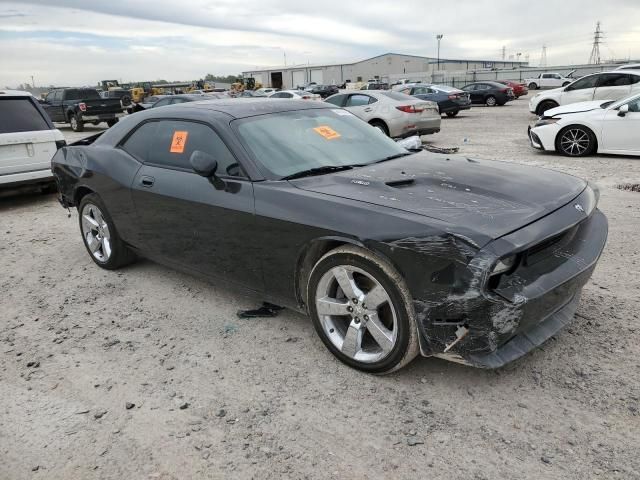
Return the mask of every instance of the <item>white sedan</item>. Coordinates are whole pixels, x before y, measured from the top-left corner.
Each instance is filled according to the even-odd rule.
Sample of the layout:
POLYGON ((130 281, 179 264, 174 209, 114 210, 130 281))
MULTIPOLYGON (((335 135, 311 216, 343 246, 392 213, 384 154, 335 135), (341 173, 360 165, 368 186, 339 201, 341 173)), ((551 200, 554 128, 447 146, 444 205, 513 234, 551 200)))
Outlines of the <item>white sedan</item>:
POLYGON ((617 101, 594 101, 577 103, 554 108, 546 112, 529 131, 529 136, 532 146, 541 150, 556 151, 567 156, 577 157, 598 153, 629 155, 640 155, 640 94, 636 94, 617 101))
POLYGON ((269 94, 268 97, 271 98, 293 99, 302 100, 310 100, 321 101, 322 99, 320 95, 311 93, 306 91, 294 90, 282 90, 269 94))

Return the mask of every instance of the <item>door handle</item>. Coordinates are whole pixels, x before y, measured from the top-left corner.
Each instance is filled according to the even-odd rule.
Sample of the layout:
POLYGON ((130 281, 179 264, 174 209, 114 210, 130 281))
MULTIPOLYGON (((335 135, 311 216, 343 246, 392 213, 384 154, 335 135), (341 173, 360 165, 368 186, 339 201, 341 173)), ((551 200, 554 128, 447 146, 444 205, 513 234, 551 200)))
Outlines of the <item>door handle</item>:
POLYGON ((371 112, 372 110, 372 108, 368 107, 364 109, 364 112, 371 112))
POLYGON ((154 177, 148 176, 142 176, 140 182, 140 184, 144 187, 145 187, 149 188, 153 186, 155 181, 154 177))

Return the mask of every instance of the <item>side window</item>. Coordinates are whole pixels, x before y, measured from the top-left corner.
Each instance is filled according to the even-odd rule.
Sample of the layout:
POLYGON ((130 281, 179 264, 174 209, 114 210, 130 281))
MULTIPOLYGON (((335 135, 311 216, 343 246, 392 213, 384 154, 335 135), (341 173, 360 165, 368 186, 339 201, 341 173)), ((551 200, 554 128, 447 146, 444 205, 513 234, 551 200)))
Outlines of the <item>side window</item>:
POLYGON ((340 107, 342 108, 345 97, 345 95, 336 95, 324 101, 340 107))
POLYGON ((561 79, 562 77, 558 74, 554 74, 553 77, 555 79, 561 79))
POLYGON ((285 94, 282 92, 277 92, 270 96, 272 98, 286 98, 285 94))
MULTIPOLYGON (((419 94, 426 94, 431 93, 428 91, 430 90, 425 87, 417 87, 413 89, 413 93, 414 95, 419 94)), ((404 93, 406 92, 401 92, 404 93)))
POLYGON ((462 90, 469 92, 473 91, 475 86, 473 85, 468 85, 463 87, 462 86, 462 90))
POLYGON ((125 151, 145 163, 161 167, 175 168, 191 170, 190 157, 194 151, 198 150, 212 155, 218 161, 218 168, 217 173, 222 176, 244 176, 235 158, 215 131, 206 125, 194 122, 170 120, 162 120, 144 124, 129 137, 122 146, 125 151))
POLYGON ((594 88, 598 81, 598 75, 592 75, 587 77, 582 78, 576 81, 566 88, 570 90, 577 90, 590 88, 594 88))
POLYGON ((633 85, 639 82, 640 82, 640 76, 638 75, 629 75, 629 81, 631 85, 633 85))
POLYGON ((637 99, 629 103, 629 112, 640 112, 640 98, 637 99))
POLYGON ((543 74, 542 77, 544 79, 551 78, 551 75, 549 74, 543 74))
POLYGON ((187 102, 188 101, 182 98, 173 98, 171 104, 178 104, 187 102))
POLYGON ((351 95, 350 95, 345 106, 347 107, 360 106, 368 105, 370 102, 371 97, 367 95, 355 94, 351 95))
POLYGON ((57 90, 49 94, 49 95, 47 98, 49 102, 55 102, 60 101, 61 97, 61 91, 57 90))
POLYGON ((598 88, 606 87, 625 86, 630 85, 629 75, 621 73, 610 73, 601 75, 598 82, 598 88))
POLYGON ((153 106, 154 108, 169 105, 172 99, 170 98, 164 98, 166 99, 162 99, 153 104, 153 106))

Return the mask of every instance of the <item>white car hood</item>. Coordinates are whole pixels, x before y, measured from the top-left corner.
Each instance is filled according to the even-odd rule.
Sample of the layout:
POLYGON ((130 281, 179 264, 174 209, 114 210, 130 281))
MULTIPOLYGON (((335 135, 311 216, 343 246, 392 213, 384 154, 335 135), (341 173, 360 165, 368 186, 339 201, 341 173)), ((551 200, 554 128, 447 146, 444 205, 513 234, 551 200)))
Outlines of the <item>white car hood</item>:
POLYGON ((547 117, 563 114, 579 113, 594 110, 600 109, 603 103, 607 102, 607 100, 599 100, 597 101, 591 101, 574 103, 561 106, 551 109, 546 111, 544 115, 547 117))

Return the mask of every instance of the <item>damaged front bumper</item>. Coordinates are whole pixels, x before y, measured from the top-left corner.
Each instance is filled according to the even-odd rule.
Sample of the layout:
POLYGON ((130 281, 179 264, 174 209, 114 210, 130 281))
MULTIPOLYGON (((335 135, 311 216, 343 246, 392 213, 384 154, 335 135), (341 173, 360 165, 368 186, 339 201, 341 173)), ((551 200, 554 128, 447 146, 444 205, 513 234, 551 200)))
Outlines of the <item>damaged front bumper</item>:
POLYGON ((606 217, 596 208, 597 194, 588 187, 579 197, 557 211, 530 225, 494 241, 479 251, 468 266, 467 277, 459 280, 449 296, 442 302, 427 302, 416 299, 414 303, 421 336, 421 350, 424 356, 436 356, 460 363, 485 368, 497 368, 519 358, 546 341, 572 320, 577 308, 583 286, 587 283, 605 246, 608 230, 606 217), (498 275, 491 275, 491 271, 497 260, 514 254, 517 260, 511 271, 498 275))

